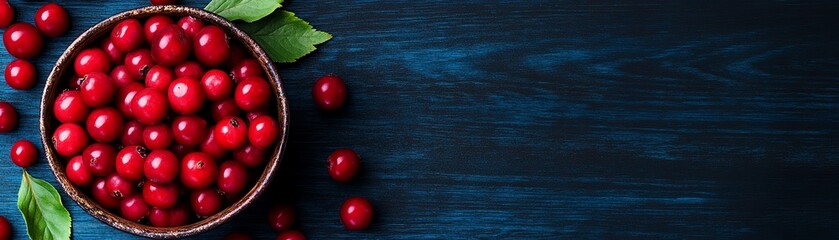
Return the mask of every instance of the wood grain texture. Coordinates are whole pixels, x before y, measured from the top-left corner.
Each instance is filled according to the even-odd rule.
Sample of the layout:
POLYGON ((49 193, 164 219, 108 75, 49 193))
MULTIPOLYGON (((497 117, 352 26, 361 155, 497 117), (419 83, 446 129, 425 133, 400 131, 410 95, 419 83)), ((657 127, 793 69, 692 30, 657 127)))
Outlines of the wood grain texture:
MULTIPOLYGON (((235 229, 253 232, 260 240, 276 237, 265 222, 265 209, 277 201, 293 201, 298 208, 299 228, 311 239, 424 239, 455 238, 598 239, 603 238, 672 239, 695 238, 839 238, 836 184, 839 180, 839 93, 839 1, 643 1, 493 1, 311 0, 285 2, 286 8, 336 37, 296 64, 279 65, 289 96, 292 123, 287 156, 272 189, 255 205, 229 223, 198 238, 218 238, 235 229), (310 98, 311 84, 324 72, 343 75, 350 88, 350 100, 340 112, 328 113, 317 111, 310 98), (364 232, 345 232, 338 219, 338 210, 345 197, 362 195, 372 200, 378 214, 372 227, 364 232), (354 147, 365 159, 359 179, 346 185, 332 182, 325 169, 325 158, 338 147, 354 147)), ((63 3, 73 17, 71 33, 49 42, 35 61, 43 78, 70 41, 89 26, 113 13, 143 5, 146 1, 113 2, 84 1, 63 3)), ((14 103, 22 114, 20 129, 0 136, 0 149, 7 149, 18 138, 37 140, 37 102, 43 81, 32 90, 19 92, 0 85, 0 99, 14 103)), ((24 224, 14 204, 20 177, 19 169, 7 161, 1 163, 0 214, 11 218, 17 238, 24 238, 24 224)), ((64 200, 74 220, 73 236, 77 239, 133 238, 91 218, 65 196, 64 200)), ((44 2, 12 1, 19 13, 17 19, 31 22, 34 11, 44 2)), ((45 163, 30 167, 33 175, 55 183, 45 163)), ((189 6, 204 6, 207 1, 182 1, 189 6)), ((13 60, 6 54, 0 54, 0 64, 13 60)))

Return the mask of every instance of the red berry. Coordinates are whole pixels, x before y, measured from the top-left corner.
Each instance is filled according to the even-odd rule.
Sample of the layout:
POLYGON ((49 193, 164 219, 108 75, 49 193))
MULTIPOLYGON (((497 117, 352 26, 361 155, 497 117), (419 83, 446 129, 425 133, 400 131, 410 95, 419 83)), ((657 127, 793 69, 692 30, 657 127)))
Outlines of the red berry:
POLYGON ((68 12, 63 7, 56 3, 49 3, 44 5, 35 12, 35 23, 38 28, 45 35, 51 37, 57 37, 65 33, 69 27, 70 20, 68 12))
POLYGON ((172 122, 172 131, 176 142, 186 146, 196 146, 202 143, 207 134, 207 123, 205 119, 194 115, 183 115, 175 118, 172 122))
POLYGON ((174 154, 167 150, 153 150, 148 156, 144 165, 144 174, 149 181, 159 183, 167 183, 172 181, 178 176, 179 170, 179 163, 178 159, 174 154))
POLYGON ((8 132, 12 130, 17 126, 18 116, 17 112, 13 106, 7 102, 0 101, 0 133, 8 132))
POLYGON ((182 203, 183 204, 178 204, 174 207, 169 209, 164 209, 153 207, 150 212, 149 216, 149 221, 153 226, 164 227, 172 227, 179 226, 187 224, 190 219, 191 211, 187 205, 182 203))
POLYGON ((83 101, 80 91, 76 90, 68 90, 59 94, 56 98, 53 109, 53 113, 56 119, 63 123, 77 123, 85 120, 90 110, 88 106, 83 101))
POLYGON ((66 168, 66 174, 69 181, 78 186, 84 187, 89 185, 92 180, 93 176, 87 169, 85 165, 81 156, 75 156, 68 161, 66 168))
POLYGON ((20 59, 16 59, 8 64, 5 70, 5 78, 7 83, 11 88, 19 90, 25 90, 30 88, 35 85, 37 77, 37 72, 35 66, 30 62, 26 60, 20 59))
POLYGON ((167 149, 171 144, 173 140, 173 134, 171 130, 168 125, 161 123, 156 125, 146 126, 143 133, 143 139, 144 145, 148 148, 152 150, 163 149, 167 149))
POLYGON ((134 195, 123 200, 120 204, 120 213, 122 217, 130 221, 138 222, 144 218, 149 214, 150 209, 148 205, 143 200, 142 196, 138 195, 134 195))
POLYGON ((175 67, 175 74, 176 78, 180 78, 187 77, 195 79, 199 79, 203 76, 204 72, 203 67, 199 63, 192 61, 187 61, 175 67))
MULTIPOLYGON (((15 13, 13 7, 7 2, 9 1, 0 1, 0 28, 7 27, 14 19, 15 13)), ((8 237, 4 238, 0 238, 1 239, 8 239, 8 237)))
POLYGON ((200 30, 204 28, 204 23, 198 19, 194 17, 190 16, 186 16, 178 20, 177 24, 185 33, 185 34, 191 38, 193 38, 200 30))
POLYGON ((352 179, 358 172, 360 164, 360 158, 358 154, 354 151, 350 149, 345 148, 334 151, 328 158, 328 171, 330 175, 335 181, 342 182, 346 182, 352 179))
POLYGON ((3 39, 6 50, 14 57, 22 59, 28 59, 37 55, 40 51, 43 45, 43 39, 41 33, 35 27, 28 23, 19 22, 13 24, 6 29, 3 35, 3 39))
POLYGON ((116 199, 122 199, 130 197, 135 195, 134 184, 130 181, 124 178, 119 175, 114 173, 110 175, 106 178, 106 186, 105 184, 106 189, 111 196, 116 199))
POLYGON ((267 81, 260 77, 250 77, 239 83, 235 90, 234 95, 237 106, 241 109, 246 111, 250 111, 264 108, 268 105, 272 91, 267 81))
POLYGON ((260 109, 249 111, 246 113, 246 117, 249 122, 253 122, 256 118, 270 114, 270 113, 267 108, 262 108, 260 109))
POLYGON ((241 118, 235 117, 228 117, 220 120, 214 131, 214 135, 216 138, 216 142, 222 147, 229 150, 237 149, 245 145, 247 138, 248 126, 241 118))
POLYGON ((321 109, 328 110, 334 110, 340 108, 346 100, 347 92, 346 86, 341 78, 336 75, 330 74, 323 76, 316 81, 313 87, 312 93, 314 101, 321 109))
POLYGON ((217 159, 223 158, 227 153, 227 150, 218 145, 214 136, 214 130, 213 132, 214 127, 212 127, 208 130, 206 130, 207 134, 203 142, 201 143, 200 148, 201 151, 210 155, 214 158, 217 159))
POLYGON ((115 93, 116 88, 109 76, 101 72, 92 72, 85 75, 81 85, 81 91, 82 99, 85 103, 87 105, 94 108, 103 106, 111 102, 115 93))
POLYGON ((204 90, 200 82, 195 79, 186 77, 176 79, 169 87, 168 92, 168 99, 171 107, 175 112, 186 115, 195 113, 199 111, 203 105, 205 98, 204 90))
POLYGON ((222 206, 223 200, 222 196, 213 188, 202 188, 204 189, 194 190, 191 195, 190 198, 192 209, 198 216, 205 217, 210 216, 220 211, 222 206))
POLYGON ((306 240, 306 237, 300 232, 296 230, 290 230, 283 232, 277 236, 276 240, 306 240))
POLYGON ((231 43, 230 47, 231 51, 230 56, 225 62, 224 67, 232 69, 235 66, 240 62, 248 57, 249 53, 239 44, 231 43))
POLYGON ((289 229, 294 223, 296 219, 296 212, 294 208, 290 205, 286 204, 277 204, 270 209, 268 213, 268 220, 269 224, 274 230, 279 231, 283 231, 289 229))
POLYGON ((165 118, 169 107, 166 95, 158 90, 151 88, 147 88, 137 93, 134 97, 134 101, 132 104, 131 109, 134 116, 139 122, 148 125, 156 124, 165 118))
POLYGON ((136 121, 127 121, 120 138, 120 141, 123 146, 140 145, 144 145, 143 133, 146 126, 136 121))
POLYGON ((263 72, 261 67, 258 62, 254 59, 249 58, 240 61, 233 67, 232 71, 233 81, 239 82, 244 80, 250 77, 261 77, 263 72))
POLYGON ((207 66, 217 66, 222 64, 230 55, 230 49, 226 33, 218 26, 211 25, 203 28, 193 37, 193 51, 198 61, 207 66))
POLYGON ((130 83, 136 83, 136 79, 134 79, 132 75, 128 72, 127 68, 123 64, 118 66, 114 67, 111 71, 109 75, 112 80, 114 85, 116 89, 121 89, 130 83))
POLYGON ((175 183, 157 183, 149 181, 149 182, 144 183, 143 188, 142 195, 144 200, 151 206, 156 207, 167 209, 173 207, 177 203, 179 192, 179 185, 175 183))
POLYGON ((233 89, 233 83, 228 75, 224 72, 220 70, 214 69, 206 72, 201 79, 201 83, 208 99, 211 101, 216 101, 223 100, 229 97, 231 92, 233 89))
POLYGON ((91 112, 87 119, 86 128, 91 138, 99 142, 110 142, 115 140, 120 137, 124 126, 124 120, 119 111, 111 107, 105 107, 99 108, 91 112))
POLYGON ((238 149, 233 152, 234 158, 237 161, 248 167, 256 167, 262 164, 265 159, 266 155, 266 151, 255 147, 251 145, 244 146, 246 147, 238 149))
POLYGON ((142 24, 138 20, 133 18, 129 18, 121 21, 112 29, 110 37, 113 44, 122 52, 128 52, 135 49, 140 46, 143 42, 144 38, 144 30, 142 24))
POLYGON ((182 29, 176 26, 166 26, 154 34, 154 38, 150 44, 152 58, 159 64, 169 66, 175 66, 185 61, 189 57, 191 49, 191 45, 188 37, 182 29))
POLYGON ((207 187, 214 183, 216 179, 218 171, 218 167, 214 159, 208 154, 200 152, 195 152, 187 155, 181 160, 180 171, 180 179, 184 186, 193 189, 199 189, 207 187))
POLYGON ((369 226, 373 215, 373 207, 367 199, 360 197, 353 197, 346 200, 342 206, 340 217, 344 226, 348 230, 357 231, 365 229, 369 226))
POLYGON ((161 65, 156 65, 151 68, 148 71, 145 78, 145 83, 146 87, 153 88, 158 90, 164 92, 168 91, 170 85, 175 78, 175 75, 171 68, 161 65))
POLYGON ((254 237, 249 234, 244 232, 233 232, 228 234, 222 239, 225 240, 252 240, 253 238, 254 237))
POLYGON ((149 150, 142 146, 130 145, 119 151, 116 157, 115 168, 118 175, 129 181, 138 182, 142 180, 144 176, 144 167, 149 150))
POLYGON ((247 170, 244 165, 238 162, 234 161, 225 161, 220 165, 219 170, 218 178, 216 182, 218 189, 222 192, 226 194, 231 193, 237 193, 243 191, 247 183, 248 179, 247 170))
POLYGON ((131 107, 134 101, 135 96, 141 91, 145 89, 143 85, 137 82, 130 82, 124 86, 120 89, 116 99, 118 108, 121 113, 127 118, 131 119, 135 118, 133 111, 131 107))
POLYGON ((82 76, 91 73, 95 72, 106 73, 110 73, 110 58, 108 54, 102 50, 98 48, 90 48, 84 50, 76 56, 74 64, 74 69, 77 75, 82 76))
POLYGON ((125 57, 125 52, 120 51, 114 44, 112 40, 110 38, 106 38, 101 44, 100 48, 107 54, 112 65, 122 64, 125 57))
POLYGON ((116 156, 116 150, 110 145, 103 143, 93 143, 85 148, 82 154, 83 160, 89 172, 97 176, 104 177, 110 175, 114 172, 116 156))
POLYGON ((64 157, 70 157, 79 154, 88 144, 88 136, 84 129, 75 123, 64 123, 55 129, 52 139, 53 144, 57 153, 64 157))
POLYGON ((175 142, 169 148, 172 153, 176 155, 179 159, 182 158, 188 154, 196 151, 196 146, 187 146, 177 142, 175 142))
POLYGON ((22 168, 28 167, 34 164, 37 158, 38 154, 37 147, 31 142, 27 140, 20 140, 12 145, 10 153, 10 158, 13 163, 22 168))
POLYGON ((94 180, 92 185, 91 194, 98 204, 99 203, 102 207, 109 209, 115 209, 119 208, 120 204, 120 200, 112 197, 106 188, 106 182, 107 182, 105 178, 100 178, 95 180, 94 180))
POLYGON ((163 15, 155 15, 146 20, 144 27, 144 37, 146 42, 152 42, 155 33, 159 30, 167 26, 174 25, 173 21, 170 17, 163 15))
POLYGON ((272 117, 268 116, 262 116, 258 117, 252 121, 249 127, 248 134, 249 142, 254 146, 258 148, 266 149, 272 146, 277 138, 279 134, 279 126, 277 122, 272 117))
POLYGON ((154 61, 151 54, 149 50, 141 48, 127 53, 124 61, 124 65, 129 74, 135 79, 143 79, 147 71, 154 65, 154 61))
POLYGON ((211 115, 214 121, 219 121, 224 118, 229 117, 239 116, 240 110, 236 104, 234 98, 229 98, 221 101, 216 101, 211 103, 211 115))

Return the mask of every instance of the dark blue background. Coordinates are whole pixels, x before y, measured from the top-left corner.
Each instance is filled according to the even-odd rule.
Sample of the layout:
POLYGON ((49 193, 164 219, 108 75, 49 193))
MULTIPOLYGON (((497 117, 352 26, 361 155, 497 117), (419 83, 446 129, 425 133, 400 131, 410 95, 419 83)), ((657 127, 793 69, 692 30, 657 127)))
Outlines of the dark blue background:
MULTIPOLYGON (((291 136, 281 175, 258 203, 226 225, 197 238, 218 238, 235 229, 250 231, 262 240, 277 236, 267 227, 265 209, 275 202, 291 201, 298 207, 299 228, 311 239, 524 238, 668 238, 839 238, 839 190, 839 104, 839 1, 513 1, 295 0, 285 2, 286 8, 336 37, 297 63, 279 65, 291 103, 291 136), (327 72, 342 75, 351 89, 349 102, 337 114, 317 111, 310 97, 313 80, 327 72), (352 183, 335 184, 326 173, 326 156, 338 147, 352 147, 364 157, 363 173, 352 183), (355 195, 365 196, 373 201, 377 215, 372 227, 362 232, 344 231, 337 214, 343 199, 355 195)), ((42 54, 34 59, 43 80, 60 53, 81 31, 112 14, 145 5, 146 0, 62 2, 73 16, 70 33, 48 41, 42 54)), ((42 79, 34 89, 19 92, 0 84, 0 99, 14 103, 22 115, 19 129, 0 136, 2 154, 20 137, 38 141, 37 106, 44 83, 42 79)), ((25 238, 25 227, 15 204, 21 171, 7 160, 0 163, 0 213, 12 221, 16 238, 25 238)), ((72 216, 74 239, 133 238, 90 217, 66 196, 62 197, 72 216)), ((13 1, 20 21, 30 22, 42 1, 13 1)), ((43 157, 30 170, 34 176, 56 183, 43 157)), ((189 6, 203 6, 208 1, 182 1, 189 6)), ((3 66, 13 59, 4 52, 0 57, 3 66)))

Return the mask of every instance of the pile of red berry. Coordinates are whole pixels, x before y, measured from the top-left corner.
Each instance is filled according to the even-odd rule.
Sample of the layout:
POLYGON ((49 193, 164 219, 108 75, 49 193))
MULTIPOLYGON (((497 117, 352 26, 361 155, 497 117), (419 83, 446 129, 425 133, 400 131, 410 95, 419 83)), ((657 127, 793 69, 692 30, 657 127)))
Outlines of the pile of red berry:
POLYGON ((257 61, 252 58, 236 43, 232 43, 223 29, 188 16, 177 19, 159 15, 143 19, 127 19, 118 23, 99 45, 84 49, 74 58, 74 75, 68 79, 66 89, 56 97, 53 110, 55 120, 61 123, 53 132, 52 143, 56 153, 67 159, 66 174, 69 181, 81 188, 87 189, 94 200, 104 208, 118 211, 123 218, 162 227, 179 226, 192 222, 194 216, 201 218, 213 215, 243 195, 261 171, 260 167, 272 150, 279 135, 280 127, 272 108, 272 90, 257 61))

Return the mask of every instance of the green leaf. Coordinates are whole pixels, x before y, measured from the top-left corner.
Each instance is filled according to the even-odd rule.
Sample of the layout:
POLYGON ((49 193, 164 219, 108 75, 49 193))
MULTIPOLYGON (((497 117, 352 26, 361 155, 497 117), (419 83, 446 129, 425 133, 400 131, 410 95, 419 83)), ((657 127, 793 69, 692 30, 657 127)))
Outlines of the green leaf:
POLYGON ((307 22, 297 17, 292 12, 281 10, 271 15, 256 22, 240 24, 239 27, 250 35, 254 40, 258 42, 271 58, 274 62, 292 62, 316 50, 315 45, 323 43, 333 38, 330 34, 315 29, 307 22))
POLYGON ((270 14, 281 7, 282 0, 212 0, 205 8, 205 10, 215 13, 231 21, 238 20, 243 20, 247 22, 254 22, 270 14))
POLYGON ((60 196, 54 187, 46 181, 31 176, 24 169, 20 187, 18 194, 18 207, 25 221, 28 235, 32 239, 69 239, 71 232, 71 219, 68 211, 62 204, 60 196))

